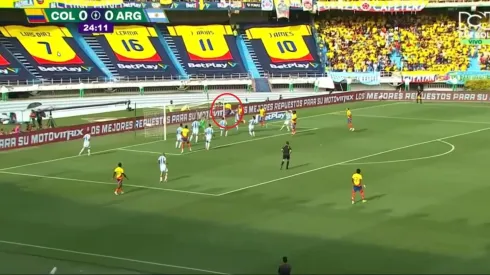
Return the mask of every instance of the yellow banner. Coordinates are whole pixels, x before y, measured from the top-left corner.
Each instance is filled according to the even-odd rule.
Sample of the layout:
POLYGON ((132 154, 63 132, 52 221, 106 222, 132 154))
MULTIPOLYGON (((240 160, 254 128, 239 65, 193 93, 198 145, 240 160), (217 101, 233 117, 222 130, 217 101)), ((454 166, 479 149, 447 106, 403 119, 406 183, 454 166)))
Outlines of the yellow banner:
MULTIPOLYGON (((127 3, 129 2, 124 3, 124 0, 0 0, 0 8, 66 8, 98 8, 96 7, 105 8, 132 7, 144 7, 147 3, 142 1, 139 3, 135 1, 127 3)), ((160 4, 164 5, 171 4, 172 0, 160 0, 160 4)))
POLYGON ((429 2, 429 0, 405 0, 381 1, 374 0, 370 1, 318 1, 317 4, 318 11, 331 10, 329 9, 338 10, 351 10, 355 11, 376 12, 417 12, 423 10, 429 2))

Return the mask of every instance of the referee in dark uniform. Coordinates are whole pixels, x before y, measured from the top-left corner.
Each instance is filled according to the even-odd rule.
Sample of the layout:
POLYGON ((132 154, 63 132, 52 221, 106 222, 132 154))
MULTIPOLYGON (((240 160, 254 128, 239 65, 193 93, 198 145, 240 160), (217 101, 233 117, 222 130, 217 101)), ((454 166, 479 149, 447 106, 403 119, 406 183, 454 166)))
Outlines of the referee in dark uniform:
POLYGON ((287 257, 283 257, 282 262, 283 260, 283 263, 279 265, 278 271, 278 275, 290 275, 292 270, 291 266, 288 262, 288 261, 287 257))
POLYGON ((283 146, 282 151, 282 157, 281 168, 280 168, 282 171, 284 163, 286 162, 286 169, 290 168, 289 167, 290 157, 292 149, 291 148, 288 141, 285 142, 287 143, 283 146))

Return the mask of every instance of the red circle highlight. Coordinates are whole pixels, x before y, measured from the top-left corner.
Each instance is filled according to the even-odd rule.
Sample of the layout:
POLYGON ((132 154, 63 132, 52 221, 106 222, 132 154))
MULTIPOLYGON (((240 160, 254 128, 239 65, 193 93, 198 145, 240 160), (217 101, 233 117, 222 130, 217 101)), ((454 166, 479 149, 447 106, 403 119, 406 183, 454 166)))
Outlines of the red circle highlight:
MULTIPOLYGON (((210 108, 210 116, 215 125, 216 125, 220 128, 226 130, 234 128, 242 121, 243 121, 244 113, 245 108, 242 102, 239 97, 232 93, 222 93, 217 96, 213 101, 210 108), (219 124, 220 123, 216 121, 216 118, 213 111, 217 100, 221 97, 223 97, 224 96, 230 96, 234 98, 238 101, 239 105, 239 106, 242 110, 242 114, 240 116, 238 120, 234 125, 230 126, 226 126, 224 127, 219 124)), ((224 117, 227 114, 223 114, 224 117)))

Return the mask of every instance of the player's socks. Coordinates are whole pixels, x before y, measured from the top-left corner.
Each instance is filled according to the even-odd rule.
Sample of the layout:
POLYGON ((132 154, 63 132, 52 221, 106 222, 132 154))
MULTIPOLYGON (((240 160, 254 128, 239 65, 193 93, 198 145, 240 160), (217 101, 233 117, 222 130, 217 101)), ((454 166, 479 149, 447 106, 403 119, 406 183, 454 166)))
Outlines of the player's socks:
POLYGON ((90 157, 91 152, 90 148, 89 150, 88 148, 88 154, 90 157))
POLYGON ((290 129, 289 126, 287 126, 287 130, 289 133, 290 129))
POLYGON ((198 135, 196 135, 195 143, 196 142, 197 144, 198 140, 198 135))
POLYGON ((161 175, 160 177, 160 182, 164 181, 163 180, 163 177, 161 175))
POLYGON ((178 148, 179 148, 179 142, 177 140, 175 147, 178 148))
POLYGON ((84 148, 83 147, 79 154, 79 156, 84 152, 84 148))
POLYGON ((168 174, 167 172, 165 175, 164 182, 167 182, 168 174))
POLYGON ((286 164, 286 169, 289 169, 289 161, 287 161, 286 164))
POLYGON ((227 136, 228 132, 227 130, 225 133, 225 138, 227 136))
POLYGON ((284 161, 282 161, 281 164, 281 169, 280 167, 281 171, 283 169, 284 161))
POLYGON ((234 127, 236 128, 236 131, 238 131, 238 126, 234 127))

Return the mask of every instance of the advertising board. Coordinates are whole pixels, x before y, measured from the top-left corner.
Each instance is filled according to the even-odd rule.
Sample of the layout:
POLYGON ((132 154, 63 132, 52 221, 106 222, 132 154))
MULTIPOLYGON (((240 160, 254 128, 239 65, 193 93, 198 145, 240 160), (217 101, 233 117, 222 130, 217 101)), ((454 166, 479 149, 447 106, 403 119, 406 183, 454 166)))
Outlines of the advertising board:
MULTIPOLYGON (((147 119, 143 117, 127 118, 117 120, 62 127, 0 136, 0 151, 33 146, 39 146, 51 143, 68 141, 81 139, 85 133, 89 133, 94 137, 140 130, 144 129, 144 126, 148 124, 155 125, 164 125, 164 116, 147 119)), ((257 114, 261 105, 269 112, 269 120, 280 119, 284 118, 285 111, 296 109, 324 106, 334 104, 362 101, 378 101, 382 100, 393 101, 414 101, 416 98, 416 92, 378 91, 360 91, 362 92, 341 93, 271 101, 245 104, 244 111, 245 115, 250 115, 257 114)), ((465 93, 443 92, 423 92, 423 99, 429 101, 452 102, 490 102, 490 93, 465 93)), ((210 118, 210 110, 192 110, 167 113, 166 124, 170 125, 182 123, 189 123, 202 117, 210 118)), ((218 110, 213 114, 217 117, 222 116, 222 110, 218 110)))

